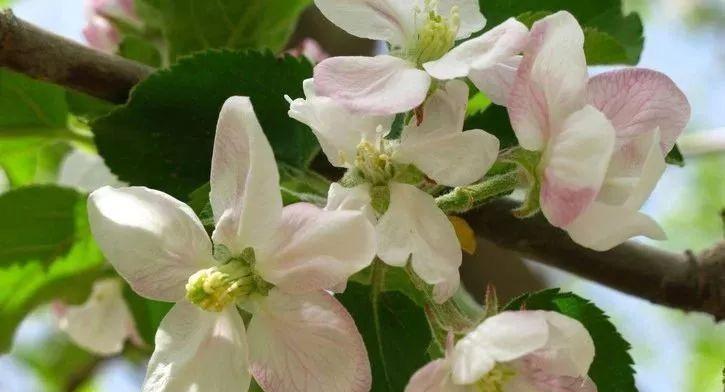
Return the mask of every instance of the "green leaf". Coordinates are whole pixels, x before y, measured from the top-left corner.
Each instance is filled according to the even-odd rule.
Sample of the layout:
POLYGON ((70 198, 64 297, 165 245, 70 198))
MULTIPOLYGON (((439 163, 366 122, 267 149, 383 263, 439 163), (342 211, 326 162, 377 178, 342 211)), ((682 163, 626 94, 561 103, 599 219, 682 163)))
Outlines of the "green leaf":
POLYGON ((514 300, 505 307, 506 310, 518 310, 523 307, 529 310, 542 310, 555 311, 580 321, 589 332, 594 342, 596 352, 594 360, 590 368, 589 375, 596 384, 599 392, 636 392, 634 377, 633 361, 629 353, 630 345, 620 334, 610 320, 608 316, 591 302, 572 293, 561 293, 559 289, 550 289, 531 294, 526 294, 514 300))
POLYGON ((512 128, 506 107, 490 104, 485 109, 474 114, 466 119, 464 129, 481 129, 496 136, 499 140, 501 149, 509 148, 518 145, 518 140, 512 128))
POLYGON ((281 162, 278 166, 280 177, 280 187, 282 194, 284 206, 298 202, 305 202, 315 204, 319 206, 324 207, 326 203, 327 194, 330 186, 330 181, 318 174, 309 170, 297 168, 281 162))
POLYGON ((0 320, 0 351, 5 351, 9 348, 15 328, 24 317, 38 305, 57 298, 75 304, 87 298, 93 281, 102 273, 104 262, 100 251, 92 240, 86 214, 86 197, 72 190, 53 186, 34 186, 10 191, 0 195, 0 248, 0 320))
POLYGON ((251 48, 268 48, 275 52, 282 51, 295 26, 300 13, 310 4, 312 0, 218 0, 214 1, 202 0, 145 0, 146 3, 156 8, 162 14, 162 28, 169 46, 170 58, 175 59, 180 56, 207 49, 218 48, 242 49, 251 48))
POLYGON ((666 163, 677 166, 681 167, 685 167, 685 163, 684 158, 679 148, 679 146, 675 145, 673 149, 670 151, 666 157, 666 163))
POLYGON ((319 150, 316 139, 308 127, 287 117, 288 104, 283 98, 285 94, 295 97, 303 96, 302 81, 312 76, 312 68, 308 61, 287 56, 279 59, 269 52, 257 52, 207 51, 184 59, 168 69, 158 71, 137 86, 132 93, 129 103, 95 122, 93 127, 99 151, 112 171, 123 181, 148 186, 184 199, 194 190, 209 180, 210 166, 215 131, 219 112, 225 100, 234 95, 249 96, 262 126, 274 150, 277 161, 303 168, 319 150))
POLYGON ((138 332, 145 343, 153 348, 156 332, 162 320, 174 304, 151 300, 140 296, 134 292, 127 286, 124 292, 124 297, 130 308, 138 332))
POLYGON ((487 18, 487 29, 494 27, 511 17, 515 17, 530 26, 535 21, 549 14, 562 10, 568 11, 575 16, 584 29, 586 38, 585 50, 589 65, 602 64, 638 64, 644 43, 642 22, 639 16, 633 13, 625 16, 622 12, 622 0, 581 0, 577 1, 563 0, 521 0, 513 2, 509 0, 480 0, 481 10, 487 18))
POLYGON ((398 292, 385 292, 373 296, 372 287, 353 282, 349 282, 346 292, 337 296, 353 317, 363 337, 371 363, 373 379, 372 392, 402 392, 413 373, 430 361, 427 350, 432 341, 432 338, 426 317, 422 309, 414 304, 406 295, 398 292))
POLYGON ((157 47, 150 42, 140 37, 133 35, 126 35, 119 45, 118 54, 128 59, 143 63, 156 68, 161 66, 162 60, 161 55, 157 47))

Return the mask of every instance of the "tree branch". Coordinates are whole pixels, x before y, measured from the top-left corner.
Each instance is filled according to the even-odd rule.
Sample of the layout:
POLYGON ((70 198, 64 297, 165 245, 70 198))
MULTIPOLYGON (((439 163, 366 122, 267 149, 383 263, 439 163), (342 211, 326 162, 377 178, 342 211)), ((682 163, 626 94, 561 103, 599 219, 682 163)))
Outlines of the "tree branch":
POLYGON ((132 87, 151 73, 153 69, 144 65, 115 56, 100 52, 71 41, 16 18, 10 9, 0 12, 0 65, 37 79, 61 85, 115 103, 124 103, 132 87))
MULTIPOLYGON (((670 307, 711 313, 719 320, 725 318, 725 243, 720 243, 712 249, 697 256, 691 253, 677 254, 633 242, 628 242, 607 252, 596 252, 577 245, 570 240, 566 233, 549 225, 541 216, 524 220, 513 217, 510 211, 518 206, 511 199, 500 199, 483 206, 465 216, 477 234, 507 249, 516 251, 534 260, 578 275, 630 294, 670 307)), ((133 86, 152 72, 151 68, 116 56, 105 54, 69 41, 19 20, 8 10, 0 14, 0 64, 35 78, 59 84, 116 103, 124 102, 133 86)))
POLYGON ((664 305, 685 310, 692 310, 710 313, 718 320, 725 319, 725 242, 721 242, 711 249, 698 255, 688 252, 681 255, 630 241, 606 252, 598 252, 576 245, 564 231, 553 227, 541 216, 523 220, 513 217, 510 211, 518 206, 517 202, 507 198, 497 200, 469 213, 465 217, 478 235, 491 241, 501 247, 518 252, 534 260, 575 274, 624 292, 664 305))

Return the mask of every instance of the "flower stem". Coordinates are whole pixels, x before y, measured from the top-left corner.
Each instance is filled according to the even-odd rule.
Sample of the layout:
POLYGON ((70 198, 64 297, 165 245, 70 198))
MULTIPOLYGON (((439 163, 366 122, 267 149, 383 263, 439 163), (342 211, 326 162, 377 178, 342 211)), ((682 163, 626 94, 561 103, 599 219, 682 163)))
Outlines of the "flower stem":
POLYGON ((518 169, 507 173, 492 176, 479 183, 463 187, 458 187, 449 193, 441 196, 436 199, 437 206, 446 213, 463 213, 471 210, 485 203, 492 198, 505 195, 511 193, 515 188, 519 181, 519 176, 518 169))

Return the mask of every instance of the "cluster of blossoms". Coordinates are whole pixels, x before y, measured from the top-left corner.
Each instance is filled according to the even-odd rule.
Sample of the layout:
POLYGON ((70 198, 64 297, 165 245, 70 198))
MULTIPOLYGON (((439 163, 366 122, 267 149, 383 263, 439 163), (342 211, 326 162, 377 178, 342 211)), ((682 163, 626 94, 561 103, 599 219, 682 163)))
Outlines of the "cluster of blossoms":
MULTIPOLYGON (((388 41, 391 53, 375 57, 332 57, 316 65, 313 79, 304 82, 305 98, 290 99, 290 116, 312 128, 331 164, 348 170, 341 182, 332 184, 324 209, 304 202, 283 207, 274 155, 247 97, 232 97, 224 104, 219 117, 212 160, 210 200, 215 226, 211 239, 192 209, 167 194, 141 187, 103 188, 91 194, 88 209, 92 232, 108 260, 136 292, 151 299, 176 303, 159 327, 143 391, 246 391, 253 377, 265 391, 368 391, 372 380, 366 348, 353 320, 331 292, 343 289, 349 278, 378 260, 392 267, 407 267, 432 289, 432 301, 446 303, 460 287, 461 247, 452 223, 436 203, 431 191, 471 185, 483 180, 496 160, 516 162, 521 155, 537 163, 521 169, 528 190, 527 215, 541 210, 552 224, 567 231, 574 241, 596 250, 606 250, 635 235, 665 236, 655 222, 638 211, 665 169, 665 156, 688 121, 689 107, 686 98, 666 76, 650 70, 631 69, 587 77, 583 31, 572 15, 562 11, 537 21, 530 31, 514 18, 456 46, 486 25, 476 0, 316 0, 317 7, 333 22, 355 36, 388 41), (499 140, 482 130, 463 130, 470 89, 464 77, 498 104, 507 106, 520 147, 499 154, 499 140)), ((446 355, 421 369, 410 380, 407 392, 597 391, 587 372, 595 354, 591 337, 579 322, 556 313, 524 310, 493 315, 461 336, 450 335, 446 355)))
POLYGON ((143 24, 136 13, 134 0, 86 0, 85 5, 88 23, 83 30, 83 34, 90 46, 99 50, 111 53, 116 51, 121 41, 121 34, 118 29, 118 26, 126 26, 138 28, 143 24))

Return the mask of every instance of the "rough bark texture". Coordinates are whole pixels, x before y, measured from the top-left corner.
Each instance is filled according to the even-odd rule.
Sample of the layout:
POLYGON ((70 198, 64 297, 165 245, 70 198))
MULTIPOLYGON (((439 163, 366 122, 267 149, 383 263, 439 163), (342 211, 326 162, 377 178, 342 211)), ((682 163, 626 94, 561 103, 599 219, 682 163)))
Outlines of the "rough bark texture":
POLYGON ((606 252, 598 252, 576 245, 563 230, 552 227, 541 215, 521 221, 509 212, 518 205, 515 201, 508 199, 499 199, 465 215, 465 217, 478 235, 504 248, 516 251, 531 259, 569 272, 616 289, 648 300, 652 302, 680 309, 706 312, 714 315, 718 321, 725 318, 725 242, 721 242, 714 247, 698 255, 688 252, 677 254, 630 241, 606 252))
POLYGON ((132 87, 147 76, 153 71, 150 67, 115 56, 97 51, 48 32, 15 17, 10 10, 0 12, 0 65, 37 79, 57 84, 115 103, 124 103, 132 87))
MULTIPOLYGON (((564 270, 605 285, 656 303, 676 308, 706 312, 721 320, 725 318, 725 243, 721 243, 699 255, 690 253, 676 254, 633 242, 628 242, 607 252, 596 252, 577 245, 570 240, 566 233, 549 225, 541 216, 524 220, 513 217, 510 211, 516 207, 514 200, 500 199, 464 215, 477 234, 503 248, 515 251, 533 260, 564 270)), ((0 65, 35 78, 84 92, 90 95, 116 103, 124 103, 133 86, 154 71, 148 67, 116 56, 105 54, 72 42, 17 19, 9 10, 0 14, 0 65)))

